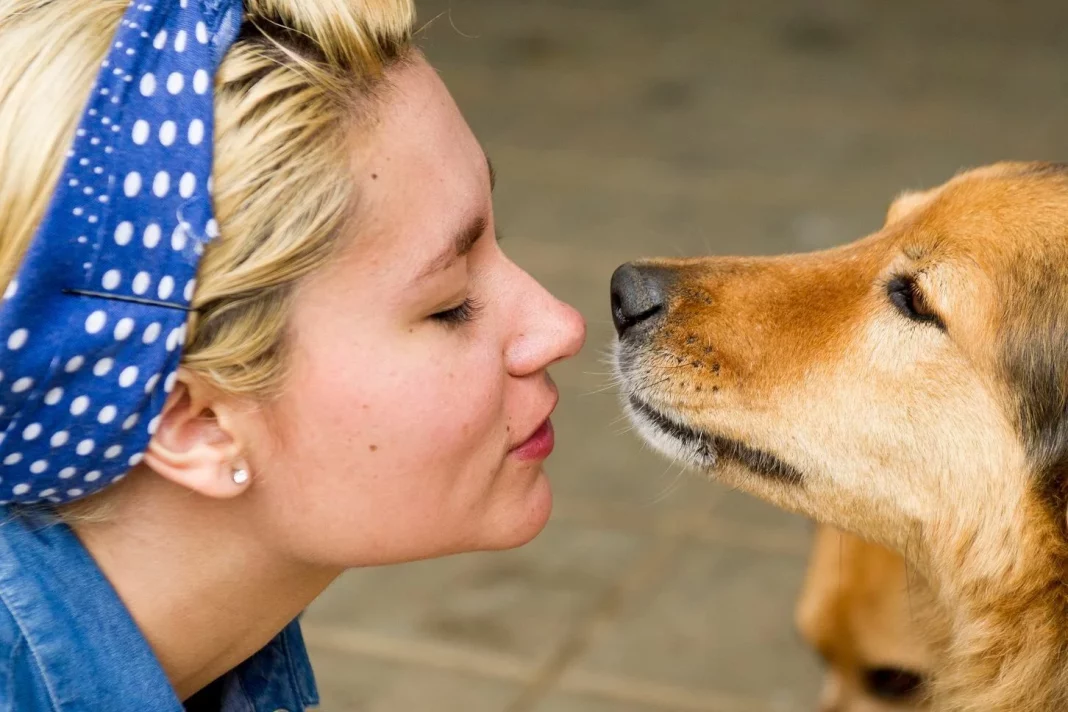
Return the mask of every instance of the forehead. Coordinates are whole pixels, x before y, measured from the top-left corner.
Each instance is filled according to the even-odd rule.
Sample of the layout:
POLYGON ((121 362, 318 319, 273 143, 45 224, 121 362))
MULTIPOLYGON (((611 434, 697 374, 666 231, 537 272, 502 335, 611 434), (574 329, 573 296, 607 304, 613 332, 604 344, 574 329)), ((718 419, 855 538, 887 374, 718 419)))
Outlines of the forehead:
POLYGON ((412 60, 398 65, 391 70, 378 112, 373 144, 366 147, 362 163, 375 164, 380 168, 398 158, 402 158, 414 168, 421 170, 434 170, 466 158, 477 164, 481 152, 478 144, 455 102, 435 70, 421 56, 417 55, 412 60))
POLYGON ((1058 164, 1028 164, 1010 163, 991 166, 962 174, 942 186, 927 192, 922 200, 914 200, 915 205, 887 229, 888 233, 910 259, 941 258, 963 258, 982 267, 994 267, 1022 253, 1038 249, 1063 251, 1068 230, 1068 169, 1058 164))
POLYGON ((424 59, 418 57, 391 70, 387 87, 382 91, 371 130, 363 130, 353 148, 351 163, 357 190, 356 211, 362 247, 378 253, 397 253, 412 257, 412 250, 439 250, 446 233, 483 208, 488 195, 487 170, 484 153, 443 82, 424 59))

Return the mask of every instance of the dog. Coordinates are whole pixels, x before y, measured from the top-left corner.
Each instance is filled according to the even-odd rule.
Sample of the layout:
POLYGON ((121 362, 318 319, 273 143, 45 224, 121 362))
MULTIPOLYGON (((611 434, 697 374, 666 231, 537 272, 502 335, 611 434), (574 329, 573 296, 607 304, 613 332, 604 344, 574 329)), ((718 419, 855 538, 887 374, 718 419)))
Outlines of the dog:
POLYGON ((819 712, 898 712, 929 709, 929 686, 939 662, 934 643, 945 634, 935 627, 940 621, 925 582, 909 570, 902 558, 890 550, 825 525, 816 530, 805 581, 796 608, 797 627, 805 641, 821 658, 826 668, 819 704, 819 712))
POLYGON ((621 265, 611 277, 612 316, 617 332, 614 354, 626 411, 644 438, 663 453, 789 511, 794 511, 898 551, 928 583, 950 631, 931 692, 934 709, 972 712, 1068 710, 1068 220, 1068 164, 1012 162, 965 171, 935 189, 902 193, 889 208, 883 228, 853 243, 821 252, 762 258, 649 259, 621 265))

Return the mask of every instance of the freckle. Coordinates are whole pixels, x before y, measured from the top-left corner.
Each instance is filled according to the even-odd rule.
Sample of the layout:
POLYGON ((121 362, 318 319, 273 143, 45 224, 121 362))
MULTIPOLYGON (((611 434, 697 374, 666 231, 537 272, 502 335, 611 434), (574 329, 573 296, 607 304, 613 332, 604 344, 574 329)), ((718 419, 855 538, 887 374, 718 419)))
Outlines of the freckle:
POLYGON ((372 176, 372 180, 377 180, 378 176, 377 173, 372 173, 371 178, 372 176))
POLYGON ((374 452, 378 450, 378 446, 373 444, 369 446, 369 450, 372 452, 374 452))
POLYGON ((712 370, 715 374, 720 372, 720 364, 716 363, 712 365, 712 370))
POLYGON ((697 392, 701 392, 702 390, 702 386, 698 385, 695 386, 695 391, 697 392))
POLYGON ((413 333, 414 331, 414 327, 410 327, 408 330, 408 333, 413 333))
POLYGON ((363 410, 365 410, 369 409, 369 405, 367 404, 363 404, 362 407, 363 410))

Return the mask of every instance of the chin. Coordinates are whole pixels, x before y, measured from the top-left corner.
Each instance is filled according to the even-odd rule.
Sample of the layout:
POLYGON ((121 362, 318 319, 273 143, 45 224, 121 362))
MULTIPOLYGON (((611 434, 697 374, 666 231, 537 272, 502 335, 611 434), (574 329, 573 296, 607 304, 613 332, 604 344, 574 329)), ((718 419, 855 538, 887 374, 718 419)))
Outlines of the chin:
POLYGON ((552 508, 552 495, 550 483, 543 469, 539 467, 535 480, 522 493, 509 493, 508 499, 497 504, 492 512, 487 515, 482 537, 484 545, 478 548, 488 550, 501 550, 515 548, 530 542, 544 529, 550 517, 552 508))

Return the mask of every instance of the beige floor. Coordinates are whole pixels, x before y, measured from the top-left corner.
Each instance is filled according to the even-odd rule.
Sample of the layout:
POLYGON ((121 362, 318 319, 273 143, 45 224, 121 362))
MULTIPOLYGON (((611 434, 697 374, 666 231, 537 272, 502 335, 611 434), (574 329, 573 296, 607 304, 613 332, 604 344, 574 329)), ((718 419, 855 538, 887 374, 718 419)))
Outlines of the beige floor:
POLYGON ((553 521, 537 541, 521 550, 350 573, 307 614, 307 636, 318 670, 325 712, 546 712, 787 711, 812 709, 820 671, 793 631, 792 607, 803 570, 810 526, 740 495, 680 474, 643 449, 620 422, 602 358, 611 335, 606 284, 615 265, 642 254, 761 253, 815 249, 849 240, 877 227, 890 198, 900 189, 939 183, 962 167, 1004 158, 1068 158, 1068 3, 984 0, 927 1, 843 0, 427 0, 419 2, 422 21, 432 21, 423 43, 494 160, 499 174, 497 206, 507 249, 521 265, 583 311, 590 323, 589 348, 580 360, 555 371, 564 398, 556 421, 560 447, 549 463, 557 500, 553 521))

